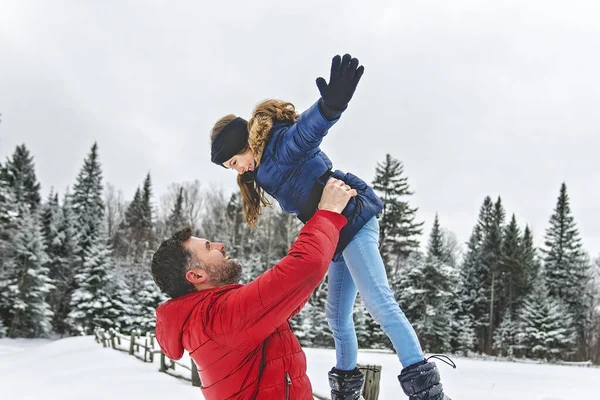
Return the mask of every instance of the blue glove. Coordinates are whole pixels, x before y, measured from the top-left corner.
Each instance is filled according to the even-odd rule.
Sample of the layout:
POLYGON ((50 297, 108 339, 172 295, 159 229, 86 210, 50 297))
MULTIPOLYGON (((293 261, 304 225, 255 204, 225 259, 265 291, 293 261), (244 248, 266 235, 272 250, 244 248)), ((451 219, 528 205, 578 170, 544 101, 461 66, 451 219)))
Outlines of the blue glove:
POLYGON ((357 58, 352 58, 349 54, 345 54, 342 59, 338 54, 332 59, 332 63, 329 84, 321 77, 317 78, 316 83, 321 95, 322 99, 320 107, 323 114, 330 121, 338 118, 348 105, 364 72, 364 66, 358 66, 359 62, 357 58))

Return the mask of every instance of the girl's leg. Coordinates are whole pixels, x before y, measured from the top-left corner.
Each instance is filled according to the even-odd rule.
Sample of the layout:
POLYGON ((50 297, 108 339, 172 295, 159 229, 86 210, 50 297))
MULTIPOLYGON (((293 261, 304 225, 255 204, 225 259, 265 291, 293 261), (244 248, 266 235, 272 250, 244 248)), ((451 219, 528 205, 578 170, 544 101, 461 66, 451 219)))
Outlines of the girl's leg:
POLYGON ((378 248, 379 236, 379 225, 376 218, 372 218, 355 236, 343 252, 344 259, 351 276, 359 291, 367 309, 374 319, 382 328, 392 342, 397 352, 401 364, 405 367, 424 360, 424 355, 415 331, 400 308, 390 288, 386 274, 385 267, 378 248))
POLYGON ((328 288, 326 314, 329 326, 333 334, 336 352, 336 368, 340 370, 352 370, 356 366, 358 346, 356 333, 353 318, 353 307, 357 293, 357 289, 348 270, 345 262, 342 257, 340 261, 331 263, 329 267, 328 276, 328 288))

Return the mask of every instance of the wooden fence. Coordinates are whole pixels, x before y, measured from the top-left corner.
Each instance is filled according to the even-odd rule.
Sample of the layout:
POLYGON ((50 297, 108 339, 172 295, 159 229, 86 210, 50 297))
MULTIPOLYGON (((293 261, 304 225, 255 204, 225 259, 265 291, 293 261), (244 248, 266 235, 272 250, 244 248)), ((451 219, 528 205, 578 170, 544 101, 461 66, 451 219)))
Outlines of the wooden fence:
MULTIPOLYGON (((155 355, 159 355, 160 359, 159 364, 159 371, 180 379, 188 381, 194 386, 201 387, 201 382, 196 365, 191 357, 189 365, 180 361, 169 359, 160 349, 156 344, 155 336, 150 333, 143 335, 138 331, 134 331, 129 335, 125 335, 111 328, 107 330, 98 327, 94 329, 94 335, 96 342, 101 343, 104 347, 127 353, 135 357, 144 362, 154 363, 155 359, 155 355), (183 369, 184 374, 177 373, 183 369)), ((378 400, 380 383, 381 367, 374 365, 360 365, 356 366, 365 374, 365 383, 363 389, 363 396, 365 400, 378 400)), ((324 397, 314 394, 315 399, 324 400, 329 400, 329 397, 324 397)))

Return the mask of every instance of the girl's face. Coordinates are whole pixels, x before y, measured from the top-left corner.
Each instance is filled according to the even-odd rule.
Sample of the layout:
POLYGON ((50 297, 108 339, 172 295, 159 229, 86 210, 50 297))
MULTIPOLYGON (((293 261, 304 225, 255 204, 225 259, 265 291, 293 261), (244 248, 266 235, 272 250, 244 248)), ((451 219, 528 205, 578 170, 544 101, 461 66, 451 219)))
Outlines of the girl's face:
POLYGON ((237 154, 222 164, 227 168, 234 169, 241 175, 247 171, 253 171, 255 167, 254 155, 251 149, 248 149, 247 151, 241 154, 237 154))

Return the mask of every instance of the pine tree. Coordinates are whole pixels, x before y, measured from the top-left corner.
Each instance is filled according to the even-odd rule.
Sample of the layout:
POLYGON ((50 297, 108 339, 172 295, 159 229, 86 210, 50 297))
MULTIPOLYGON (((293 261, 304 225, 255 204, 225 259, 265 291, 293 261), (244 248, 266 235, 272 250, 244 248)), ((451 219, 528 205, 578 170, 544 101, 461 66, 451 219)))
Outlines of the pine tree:
POLYGON ((383 201, 384 205, 380 221, 380 250, 388 271, 388 276, 392 276, 389 265, 393 258, 397 258, 396 266, 413 252, 419 248, 419 242, 417 238, 422 232, 423 222, 415 222, 417 208, 411 208, 406 200, 402 200, 402 197, 413 195, 409 188, 407 177, 403 176, 404 172, 403 164, 398 160, 394 159, 390 154, 386 154, 385 161, 377 164, 375 177, 373 183, 373 189, 378 192, 383 201))
MULTIPOLYGON (((525 265, 524 247, 523 246, 521 234, 514 214, 513 213, 510 223, 505 229, 504 238, 501 249, 500 266, 499 268, 503 291, 501 294, 501 307, 505 315, 507 311, 511 317, 510 319, 514 318, 524 296, 528 294, 527 269, 525 265)), ((502 320, 508 320, 505 316, 502 320)))
POLYGON ((444 246, 444 240, 442 232, 440 227, 438 214, 436 213, 431 233, 430 234, 428 244, 428 258, 432 258, 434 257, 438 260, 442 262, 449 262, 450 255, 447 252, 447 250, 444 246))
POLYGON ((15 199, 19 204, 22 203, 28 204, 32 211, 36 211, 41 203, 40 184, 37 180, 33 158, 26 146, 23 144, 17 146, 11 158, 7 160, 5 167, 1 169, 3 177, 2 178, 13 190, 15 199))
POLYGON ((175 202, 168 217, 167 223, 169 234, 169 236, 181 229, 186 225, 186 220, 183 213, 184 187, 180 187, 176 197, 175 202))
POLYGON ((455 343, 453 350, 467 356, 469 352, 476 347, 477 341, 476 332, 474 328, 474 323, 472 317, 469 315, 461 315, 456 320, 454 332, 455 337, 451 338, 455 343))
POLYGON ((493 350, 499 355, 511 358, 515 355, 515 350, 517 343, 516 331, 518 326, 512 315, 511 310, 507 309, 498 328, 494 333, 493 350))
POLYGON ((42 229, 38 220, 31 212, 28 205, 22 204, 20 212, 21 216, 17 231, 12 241, 13 255, 9 261, 12 265, 13 274, 8 285, 8 296, 11 302, 9 336, 30 338, 45 337, 50 333, 52 313, 49 305, 46 301, 46 296, 52 288, 51 280, 48 276, 49 271, 46 266, 48 261, 45 251, 42 229))
MULTIPOLYGON (((6 263, 11 250, 10 246, 10 242, 17 224, 18 213, 17 206, 12 188, 4 180, 0 178, 0 253, 3 257, 0 257, 0 283, 8 279, 7 275, 8 273, 6 263)), ((7 317, 8 310, 2 306, 2 303, 0 299, 0 319, 7 317)))
POLYGON ((410 266, 401 274, 404 278, 400 280, 398 297, 405 313, 414 326, 425 351, 434 352, 441 352, 450 350, 450 343, 453 324, 454 313, 451 309, 457 284, 456 270, 448 263, 451 257, 446 251, 443 245, 444 241, 439 224, 439 219, 436 215, 430 236, 426 255, 424 260, 418 260, 418 257, 414 257, 416 263, 410 266))
POLYGON ((525 300, 521 309, 519 319, 520 321, 517 334, 518 348, 527 357, 552 360, 559 359, 564 359, 573 353, 576 338, 572 326, 572 320, 568 315, 564 306, 559 300, 549 296, 545 283, 541 280, 535 286, 534 290, 525 300))
POLYGON ((6 337, 7 332, 2 319, 0 316, 0 338, 2 338, 6 337))
POLYGON ((306 317, 309 325, 313 327, 311 342, 314 347, 329 348, 334 348, 334 343, 333 336, 328 324, 326 315, 327 293, 327 279, 325 279, 315 291, 309 300, 310 306, 308 309, 308 314, 306 317))
POLYGON ((528 225, 526 226, 523 233, 522 242, 523 265, 525 269, 525 278, 527 285, 524 289, 524 293, 529 294, 533 289, 533 284, 541 271, 541 267, 540 262, 534 242, 533 235, 528 225))
POLYGON ((162 294, 154 282, 148 268, 145 268, 142 273, 144 278, 142 284, 141 290, 136 291, 135 302, 136 311, 137 316, 135 322, 136 328, 141 330, 142 334, 149 332, 153 333, 155 329, 156 319, 155 309, 162 303, 167 300, 166 295, 162 294))
POLYGON ((115 267, 109 250, 102 238, 97 238, 85 252, 83 267, 75 276, 77 287, 71 298, 71 311, 68 316, 68 321, 73 331, 83 334, 89 334, 97 326, 107 329, 113 327, 119 329, 123 326, 122 320, 127 308, 127 303, 131 304, 131 300, 127 298, 127 291, 122 284, 122 279, 115 278, 115 267))
POLYGON ((72 201, 72 207, 78 220, 79 236, 79 255, 83 258, 86 251, 93 245, 95 241, 101 234, 103 230, 104 218, 104 203, 102 195, 103 187, 101 166, 98 159, 98 148, 96 143, 94 143, 89 154, 85 160, 84 164, 77 177, 76 183, 73 188, 72 201))
POLYGON ((310 347, 313 345, 314 333, 314 328, 312 325, 310 316, 313 314, 312 306, 309 301, 299 313, 290 320, 290 325, 292 330, 298 339, 300 343, 303 347, 310 347))
POLYGON ((493 335, 494 329, 498 326, 503 311, 500 302, 500 294, 504 292, 504 282, 499 279, 501 271, 501 255, 505 214, 500 196, 494 205, 489 224, 484 232, 484 240, 482 246, 482 261, 488 274, 488 280, 490 283, 490 307, 488 329, 488 335, 486 339, 486 352, 490 354, 493 342, 493 335))
POLYGON ((139 187, 135 191, 134 198, 128 206, 126 210, 124 218, 119 227, 115 237, 115 247, 116 255, 121 258, 128 259, 138 262, 143 260, 143 255, 147 244, 145 240, 146 236, 144 221, 144 207, 142 197, 142 193, 139 187))
POLYGON ((46 250, 49 260, 48 265, 49 275, 53 282, 54 286, 49 295, 48 300, 53 312, 52 324, 55 332, 63 334, 69 330, 65 322, 66 317, 69 311, 69 289, 73 283, 73 271, 77 262, 77 245, 78 241, 77 224, 71 205, 68 192, 64 196, 63 206, 61 207, 58 200, 58 194, 50 194, 48 201, 43 207, 43 221, 46 250))
MULTIPOLYGON (((372 337, 377 330, 368 328, 374 328, 376 324, 368 312, 359 292, 354 305, 353 315, 358 344, 359 348, 372 348, 374 343, 383 341, 372 337)), ((381 332, 377 333, 377 335, 381 337, 381 332)))
POLYGON ((589 279, 589 264, 586 260, 578 230, 571 212, 566 184, 562 183, 556 206, 550 220, 550 226, 546 231, 544 245, 542 249, 543 256, 545 277, 549 295, 557 298, 567 305, 568 312, 576 327, 580 346, 583 345, 583 334, 588 301, 584 295, 586 286, 589 279))
POLYGON ((596 259, 591 270, 591 278, 587 288, 590 295, 590 305, 588 308, 589 312, 587 318, 587 324, 585 332, 586 353, 584 358, 591 360, 596 364, 600 363, 600 254, 596 259))
POLYGON ((488 266, 484 261, 485 251, 484 244, 492 223, 493 203, 490 197, 486 196, 480 210, 477 224, 474 228, 467 244, 467 251, 460 270, 460 288, 459 293, 461 309, 459 315, 464 318, 468 317, 476 337, 476 347, 479 352, 485 352, 487 348, 487 329, 489 325, 491 289, 489 282, 490 276, 488 266))

